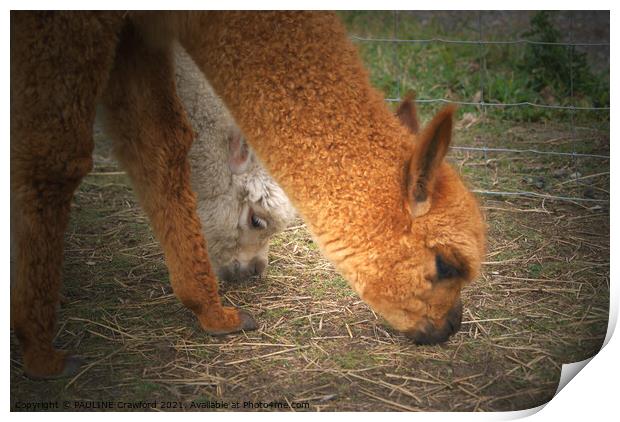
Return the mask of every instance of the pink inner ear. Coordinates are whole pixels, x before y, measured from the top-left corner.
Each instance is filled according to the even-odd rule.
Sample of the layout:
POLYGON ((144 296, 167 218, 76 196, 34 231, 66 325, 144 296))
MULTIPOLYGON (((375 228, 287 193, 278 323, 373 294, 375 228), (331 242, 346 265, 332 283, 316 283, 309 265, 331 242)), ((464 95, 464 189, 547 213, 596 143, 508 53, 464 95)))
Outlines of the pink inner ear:
POLYGON ((238 129, 233 129, 229 135, 228 139, 229 157, 228 159, 229 167, 233 174, 241 174, 247 171, 251 155, 248 146, 243 137, 238 129))

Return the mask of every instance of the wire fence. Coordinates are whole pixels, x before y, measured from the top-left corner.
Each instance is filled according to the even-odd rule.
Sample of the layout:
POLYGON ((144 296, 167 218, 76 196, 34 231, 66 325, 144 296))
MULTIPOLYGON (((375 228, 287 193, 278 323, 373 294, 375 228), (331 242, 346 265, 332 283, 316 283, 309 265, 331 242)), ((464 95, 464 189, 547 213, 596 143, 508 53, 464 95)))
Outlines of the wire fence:
MULTIPOLYGON (((575 119, 577 113, 604 113, 608 116, 611 108, 607 105, 585 105, 577 103, 574 90, 574 51, 578 46, 581 50, 592 48, 609 48, 610 42, 574 40, 574 14, 568 13, 568 27, 565 31, 566 40, 547 41, 533 40, 519 37, 506 40, 494 40, 484 34, 494 29, 485 25, 485 12, 479 10, 474 17, 470 15, 469 29, 477 35, 476 39, 453 39, 445 36, 419 37, 400 37, 400 28, 405 20, 413 18, 415 12, 401 12, 393 11, 392 16, 392 36, 362 36, 354 34, 350 36, 354 43, 365 45, 379 44, 393 48, 392 69, 391 76, 395 83, 394 89, 387 95, 386 101, 390 103, 399 103, 403 96, 403 85, 411 85, 415 88, 415 81, 409 83, 398 48, 405 45, 430 46, 439 44, 457 47, 478 47, 478 64, 479 96, 473 100, 458 98, 426 98, 417 94, 415 101, 419 104, 454 104, 476 109, 481 117, 487 116, 487 111, 493 109, 500 112, 505 109, 519 107, 563 112, 562 123, 569 128, 572 150, 567 152, 536 147, 520 148, 511 145, 505 146, 500 144, 467 146, 451 146, 452 152, 460 152, 482 154, 485 162, 488 162, 488 154, 494 154, 499 161, 513 155, 532 155, 538 158, 561 158, 570 160, 573 181, 578 183, 593 176, 608 175, 608 171, 597 173, 593 171, 609 167, 609 125, 606 130, 607 144, 603 151, 583 151, 578 148, 579 141, 575 119), (567 48, 569 53, 568 74, 564 75, 568 83, 569 92, 564 104, 543 103, 539 101, 532 100, 509 102, 494 101, 488 96, 487 78, 492 69, 488 69, 485 50, 487 46, 499 47, 510 46, 536 46, 540 48, 567 48), (583 169, 579 161, 585 159, 594 160, 598 163, 583 169), (591 175, 582 177, 579 170, 592 171, 591 175)), ((478 194, 507 197, 523 197, 584 203, 609 203, 609 191, 605 187, 597 189, 597 195, 566 195, 554 190, 549 191, 518 189, 508 190, 495 181, 491 189, 486 183, 479 183, 474 189, 478 194)), ((565 185, 565 181, 554 185, 565 185)))

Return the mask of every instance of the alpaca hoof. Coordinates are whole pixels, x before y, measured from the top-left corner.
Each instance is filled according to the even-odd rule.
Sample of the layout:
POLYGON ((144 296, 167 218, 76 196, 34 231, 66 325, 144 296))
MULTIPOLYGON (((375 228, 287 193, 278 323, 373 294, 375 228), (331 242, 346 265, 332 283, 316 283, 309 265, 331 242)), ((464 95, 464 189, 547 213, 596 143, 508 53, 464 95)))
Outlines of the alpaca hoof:
POLYGON ((256 330, 259 326, 251 315, 251 314, 246 311, 240 309, 232 308, 224 308, 226 314, 236 313, 238 318, 239 323, 231 328, 211 328, 203 324, 203 327, 208 334, 214 336, 220 336, 237 332, 243 331, 247 331, 256 330))
POLYGON ((52 380, 73 377, 78 373, 84 362, 84 360, 77 356, 70 355, 65 358, 64 363, 63 369, 59 373, 53 374, 39 374, 31 372, 24 368, 24 375, 28 378, 32 380, 38 381, 45 380, 52 380))
POLYGON ((253 318, 249 312, 243 310, 239 310, 239 315, 241 322, 241 328, 242 330, 251 331, 258 329, 258 325, 254 318, 253 318))
POLYGON ((77 374, 84 363, 83 359, 77 356, 69 355, 65 362, 65 366, 59 378, 66 377, 73 377, 77 374))

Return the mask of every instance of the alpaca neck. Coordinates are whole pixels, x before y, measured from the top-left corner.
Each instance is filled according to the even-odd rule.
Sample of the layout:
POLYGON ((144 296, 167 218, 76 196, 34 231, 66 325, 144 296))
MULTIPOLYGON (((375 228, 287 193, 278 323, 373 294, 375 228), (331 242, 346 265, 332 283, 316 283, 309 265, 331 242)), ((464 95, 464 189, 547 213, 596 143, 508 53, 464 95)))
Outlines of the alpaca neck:
POLYGON ((391 235, 394 230, 405 230, 408 220, 403 212, 402 201, 405 163, 409 153, 409 136, 388 110, 379 94, 368 84, 368 76, 336 16, 329 13, 280 13, 214 12, 191 15, 187 32, 181 34, 181 42, 225 102, 260 159, 287 193, 331 259, 342 243, 355 250, 357 245, 367 247, 371 237, 391 235))

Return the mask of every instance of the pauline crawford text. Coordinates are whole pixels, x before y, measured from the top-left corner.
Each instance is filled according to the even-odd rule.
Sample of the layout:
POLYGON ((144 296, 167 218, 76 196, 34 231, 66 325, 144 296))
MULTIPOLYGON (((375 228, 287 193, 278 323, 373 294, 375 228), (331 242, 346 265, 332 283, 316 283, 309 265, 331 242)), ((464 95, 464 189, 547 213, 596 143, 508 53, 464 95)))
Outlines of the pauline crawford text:
POLYGON ((13 409, 21 411, 52 410, 68 410, 72 409, 85 410, 127 410, 170 409, 183 409, 187 410, 214 409, 232 410, 241 409, 249 410, 268 409, 310 409, 309 403, 305 402, 271 401, 267 402, 263 401, 245 401, 241 402, 237 401, 232 402, 220 401, 194 401, 190 402, 170 401, 127 401, 110 400, 106 401, 66 401, 60 402, 56 401, 42 402, 16 402, 13 409))

